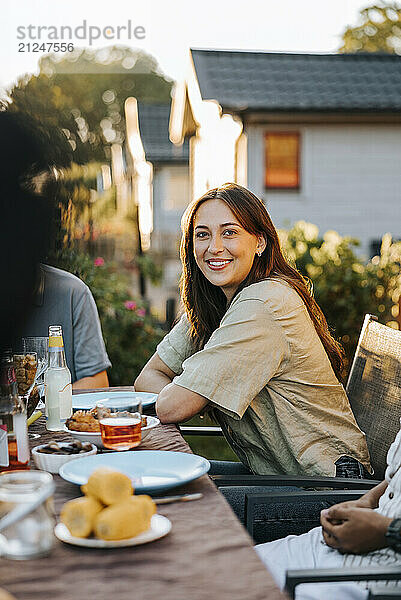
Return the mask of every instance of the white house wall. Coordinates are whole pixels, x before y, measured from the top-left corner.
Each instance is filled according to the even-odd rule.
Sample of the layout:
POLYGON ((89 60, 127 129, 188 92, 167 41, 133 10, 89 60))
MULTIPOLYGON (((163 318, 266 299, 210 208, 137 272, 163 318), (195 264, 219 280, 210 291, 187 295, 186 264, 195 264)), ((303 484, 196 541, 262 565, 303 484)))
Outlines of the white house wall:
POLYGON ((309 221, 317 225, 321 234, 332 228, 342 234, 360 239, 363 253, 368 254, 371 241, 379 239, 384 233, 389 232, 396 238, 401 238, 401 125, 375 124, 328 125, 312 124, 297 126, 278 126, 254 125, 244 128, 248 138, 248 187, 264 200, 276 227, 289 227, 299 220, 309 221), (289 131, 295 130, 301 133, 301 190, 296 192, 266 191, 264 187, 264 132, 273 130, 289 131))
POLYGON ((178 256, 178 242, 181 234, 180 225, 182 215, 190 200, 189 166, 184 164, 167 164, 154 167, 153 180, 153 232, 151 238, 151 247, 155 251, 170 255, 178 256))

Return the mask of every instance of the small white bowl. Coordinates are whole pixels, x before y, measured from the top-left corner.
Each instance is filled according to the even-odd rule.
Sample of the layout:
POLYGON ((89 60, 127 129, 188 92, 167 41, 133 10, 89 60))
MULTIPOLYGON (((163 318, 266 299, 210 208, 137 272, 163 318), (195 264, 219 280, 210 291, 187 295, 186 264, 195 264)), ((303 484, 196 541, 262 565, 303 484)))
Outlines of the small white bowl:
MULTIPOLYGON (((89 442, 95 445, 99 448, 104 448, 101 437, 101 434, 98 432, 89 432, 69 430, 66 426, 64 430, 70 434, 74 438, 82 442, 89 442)), ((147 416, 147 421, 148 425, 141 428, 141 442, 145 439, 148 434, 150 430, 157 426, 161 421, 156 417, 151 416, 147 416)))
MULTIPOLYGON (((38 469, 52 473, 58 473, 61 466, 72 460, 96 454, 97 453, 97 449, 96 445, 91 444, 92 448, 90 451, 84 453, 72 454, 67 454, 63 455, 38 452, 39 449, 49 445, 47 444, 43 444, 32 448, 32 454, 35 465, 38 469)), ((68 446, 70 443, 57 442, 60 447, 68 446)))

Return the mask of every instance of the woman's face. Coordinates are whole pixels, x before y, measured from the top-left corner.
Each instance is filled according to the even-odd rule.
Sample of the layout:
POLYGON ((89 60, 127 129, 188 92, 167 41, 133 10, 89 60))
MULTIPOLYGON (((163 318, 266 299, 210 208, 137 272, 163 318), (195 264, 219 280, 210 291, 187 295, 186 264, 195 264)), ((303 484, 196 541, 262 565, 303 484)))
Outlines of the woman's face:
POLYGON ((201 204, 194 217, 194 252, 197 265, 208 280, 214 285, 220 287, 226 296, 228 301, 232 299, 237 289, 250 272, 256 253, 264 250, 266 246, 263 236, 256 236, 246 231, 240 224, 226 203, 219 199, 211 199, 201 204))

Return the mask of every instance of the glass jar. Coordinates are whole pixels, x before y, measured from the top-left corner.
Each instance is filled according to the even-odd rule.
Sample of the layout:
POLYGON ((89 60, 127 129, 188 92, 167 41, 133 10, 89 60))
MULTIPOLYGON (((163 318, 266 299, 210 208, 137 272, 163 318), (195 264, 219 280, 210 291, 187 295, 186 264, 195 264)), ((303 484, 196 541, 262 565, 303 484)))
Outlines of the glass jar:
POLYGON ((11 349, 4 353, 0 360, 0 471, 9 471, 29 469, 29 448, 27 426, 26 398, 18 395, 18 390, 13 359, 11 349))
POLYGON ((55 485, 51 474, 46 472, 30 471, 16 471, 0 474, 0 555, 4 558, 20 560, 35 558, 49 554, 54 542, 54 532, 55 520, 53 504, 53 496, 55 485))

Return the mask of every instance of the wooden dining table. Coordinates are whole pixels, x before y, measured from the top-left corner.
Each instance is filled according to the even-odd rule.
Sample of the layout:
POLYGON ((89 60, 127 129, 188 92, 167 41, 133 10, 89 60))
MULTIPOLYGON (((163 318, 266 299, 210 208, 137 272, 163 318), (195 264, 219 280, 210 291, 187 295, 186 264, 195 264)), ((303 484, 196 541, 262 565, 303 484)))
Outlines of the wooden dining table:
MULTIPOLYGON (((271 576, 260 561, 252 546, 252 541, 223 497, 208 476, 204 475, 197 480, 171 491, 171 494, 200 492, 204 495, 200 500, 159 505, 157 511, 172 522, 172 530, 166 537, 144 545, 123 548, 93 549, 68 545, 56 540, 50 555, 43 558, 19 562, 0 558, 0 585, 20 600, 276 600, 287 598, 276 586, 271 576)), ((171 424, 157 426, 148 433, 147 437, 134 452, 145 450, 192 452, 176 426, 171 424)), ((56 486, 54 498, 56 517, 66 501, 81 495, 79 487, 64 480, 58 475, 54 475, 56 486)), ((53 440, 69 440, 69 434, 49 432, 45 429, 45 421, 43 416, 28 430, 41 436, 32 442, 33 446, 53 440)))

